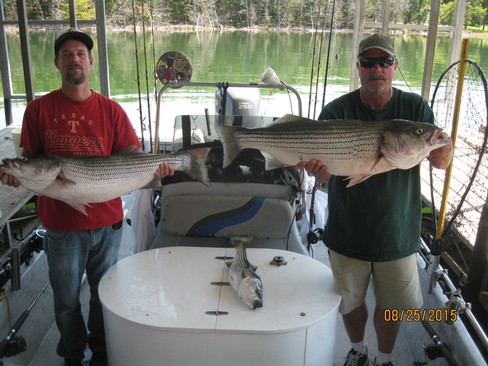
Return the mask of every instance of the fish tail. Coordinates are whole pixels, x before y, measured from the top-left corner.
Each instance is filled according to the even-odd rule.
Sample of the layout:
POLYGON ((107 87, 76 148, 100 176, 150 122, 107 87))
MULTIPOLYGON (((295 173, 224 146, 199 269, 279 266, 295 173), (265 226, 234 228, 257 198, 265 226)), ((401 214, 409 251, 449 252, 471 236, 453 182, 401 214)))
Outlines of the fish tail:
POLYGON ((206 165, 207 158, 210 148, 206 148, 200 147, 202 148, 197 148, 186 151, 192 157, 190 165, 186 172, 188 174, 195 179, 199 181, 208 186, 210 186, 210 182, 206 165))
POLYGON ((237 138, 234 127, 228 126, 219 125, 217 126, 223 147, 223 156, 224 154, 223 163, 223 169, 230 165, 237 156, 240 153, 241 149, 238 143, 237 138))

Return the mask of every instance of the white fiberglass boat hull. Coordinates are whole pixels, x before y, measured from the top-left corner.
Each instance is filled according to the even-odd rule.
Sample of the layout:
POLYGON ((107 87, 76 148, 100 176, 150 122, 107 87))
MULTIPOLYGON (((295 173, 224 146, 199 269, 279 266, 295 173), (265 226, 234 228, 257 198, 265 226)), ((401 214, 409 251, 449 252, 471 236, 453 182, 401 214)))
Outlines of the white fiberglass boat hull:
POLYGON ((121 260, 109 270, 100 283, 99 291, 104 310, 108 352, 111 364, 119 366, 131 366, 137 364, 149 366, 261 365, 314 366, 332 365, 339 303, 340 297, 336 290, 330 269, 319 261, 300 254, 281 250, 249 248, 247 253, 250 262, 258 266, 257 272, 263 281, 264 307, 253 310, 241 301, 232 287, 212 284, 214 282, 227 281, 227 268, 222 260, 215 257, 234 256, 234 248, 169 247, 142 252, 121 260), (282 256, 288 264, 280 266, 269 264, 275 256, 282 256), (221 315, 211 314, 207 312, 226 312, 221 315))

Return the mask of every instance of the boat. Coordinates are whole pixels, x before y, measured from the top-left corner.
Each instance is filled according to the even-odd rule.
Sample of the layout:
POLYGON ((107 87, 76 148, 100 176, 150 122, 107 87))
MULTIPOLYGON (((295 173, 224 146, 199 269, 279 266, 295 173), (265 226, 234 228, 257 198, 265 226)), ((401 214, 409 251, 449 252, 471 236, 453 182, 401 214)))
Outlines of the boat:
MULTIPOLYGON (((295 98, 288 108, 302 115, 301 96, 292 86, 282 83, 271 68, 265 71, 260 82, 239 83, 227 82, 191 82, 192 62, 180 51, 162 53, 156 69, 162 82, 170 65, 179 65, 158 92, 155 137, 161 123, 173 124, 173 141, 148 140, 141 134, 141 142, 153 153, 164 153, 197 146, 211 147, 208 167, 211 184, 209 188, 179 173, 163 181, 161 190, 133 192, 123 198, 127 215, 123 226, 124 238, 119 261, 105 276, 100 286, 100 294, 105 311, 109 357, 116 366, 140 364, 173 366, 190 365, 338 365, 343 363, 349 344, 338 311, 339 297, 334 287, 325 246, 320 240, 320 228, 325 224, 326 216, 311 224, 311 209, 326 211, 326 192, 309 186, 307 176, 293 168, 264 171, 263 157, 258 150, 244 151, 233 166, 222 170, 221 146, 215 127, 217 123, 255 127, 270 124, 279 116, 262 116, 258 110, 261 89, 272 89, 295 98), (225 261, 236 254, 228 239, 234 236, 253 237, 247 252, 250 261, 257 265, 264 282, 264 305, 261 309, 250 310, 225 283, 226 270, 225 261), (215 110, 203 109, 200 114, 188 114, 184 111, 173 120, 163 121, 159 107, 165 96, 173 90, 186 87, 214 88, 215 110), (137 212, 149 215, 157 224, 153 232, 145 226, 137 212)), ((486 365, 488 350, 486 323, 480 322, 447 270, 448 263, 437 261, 427 234, 418 257, 418 267, 424 291, 424 307, 408 313, 390 312, 391 320, 403 319, 393 358, 394 365, 486 365)), ((19 221, 23 230, 20 244, 12 247, 2 259, 0 278, 5 289, 0 304, 2 365, 16 366, 61 366, 63 361, 55 353, 57 338, 52 301, 47 275, 47 263, 40 244, 43 232, 35 217, 19 221)), ((2 196, 1 226, 8 223, 6 235, 12 235, 13 214, 32 201, 33 195, 25 190, 0 187, 2 196)), ((2 157, 14 155, 13 128, 8 127, 1 132, 0 149, 2 157)), ((373 325, 368 323, 367 337, 371 351, 376 348, 373 325)), ((88 296, 86 283, 81 296, 86 311, 88 296)), ((368 302, 372 302, 373 294, 368 292, 368 302)))

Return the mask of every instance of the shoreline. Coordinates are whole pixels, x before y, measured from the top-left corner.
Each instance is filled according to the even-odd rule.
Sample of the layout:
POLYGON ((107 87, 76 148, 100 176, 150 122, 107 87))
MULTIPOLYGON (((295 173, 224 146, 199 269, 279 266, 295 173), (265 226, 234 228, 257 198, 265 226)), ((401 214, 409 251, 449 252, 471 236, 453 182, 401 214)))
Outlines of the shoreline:
MULTIPOLYGON (((161 31, 173 33, 223 32, 249 32, 258 33, 262 32, 283 33, 308 33, 319 32, 317 28, 303 27, 282 27, 257 25, 252 27, 236 27, 220 25, 216 27, 203 26, 191 24, 161 24, 156 26, 150 31, 161 31)), ((411 35, 422 36, 426 36, 428 28, 426 25, 402 24, 391 24, 389 30, 391 36, 407 36, 411 35)), ((31 31, 42 31, 59 29, 59 25, 47 24, 30 24, 31 31)), ((463 29, 463 38, 488 38, 488 31, 484 32, 476 32, 463 29)), ((115 25, 107 25, 106 30, 112 32, 134 32, 134 26, 132 25, 123 27, 115 25)), ((377 32, 380 27, 380 23, 367 23, 363 29, 364 33, 372 33, 377 32)), ((439 25, 438 36, 448 36, 453 34, 452 26, 439 25)), ((17 25, 5 25, 5 31, 10 34, 18 34, 19 30, 17 25)), ((81 24, 78 28, 96 31, 96 26, 93 24, 81 24)), ((342 28, 338 29, 334 29, 332 33, 351 33, 354 31, 349 28, 342 28)), ((143 32, 142 25, 136 25, 136 32, 143 32)), ((331 31, 327 29, 323 32, 327 35, 331 31)))

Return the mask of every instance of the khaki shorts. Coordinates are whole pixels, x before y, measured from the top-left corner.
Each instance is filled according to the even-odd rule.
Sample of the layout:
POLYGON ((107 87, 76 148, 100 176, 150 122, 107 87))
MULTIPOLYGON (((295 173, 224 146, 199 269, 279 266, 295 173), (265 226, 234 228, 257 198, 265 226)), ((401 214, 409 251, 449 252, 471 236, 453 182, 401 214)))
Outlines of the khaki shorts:
POLYGON ((329 256, 332 269, 335 280, 342 298, 340 306, 340 311, 343 315, 349 313, 363 303, 365 299, 370 279, 372 277, 375 292, 376 304, 383 309, 419 309, 423 302, 419 280, 416 256, 416 253, 398 260, 383 262, 368 262, 350 258, 329 250, 329 256))

